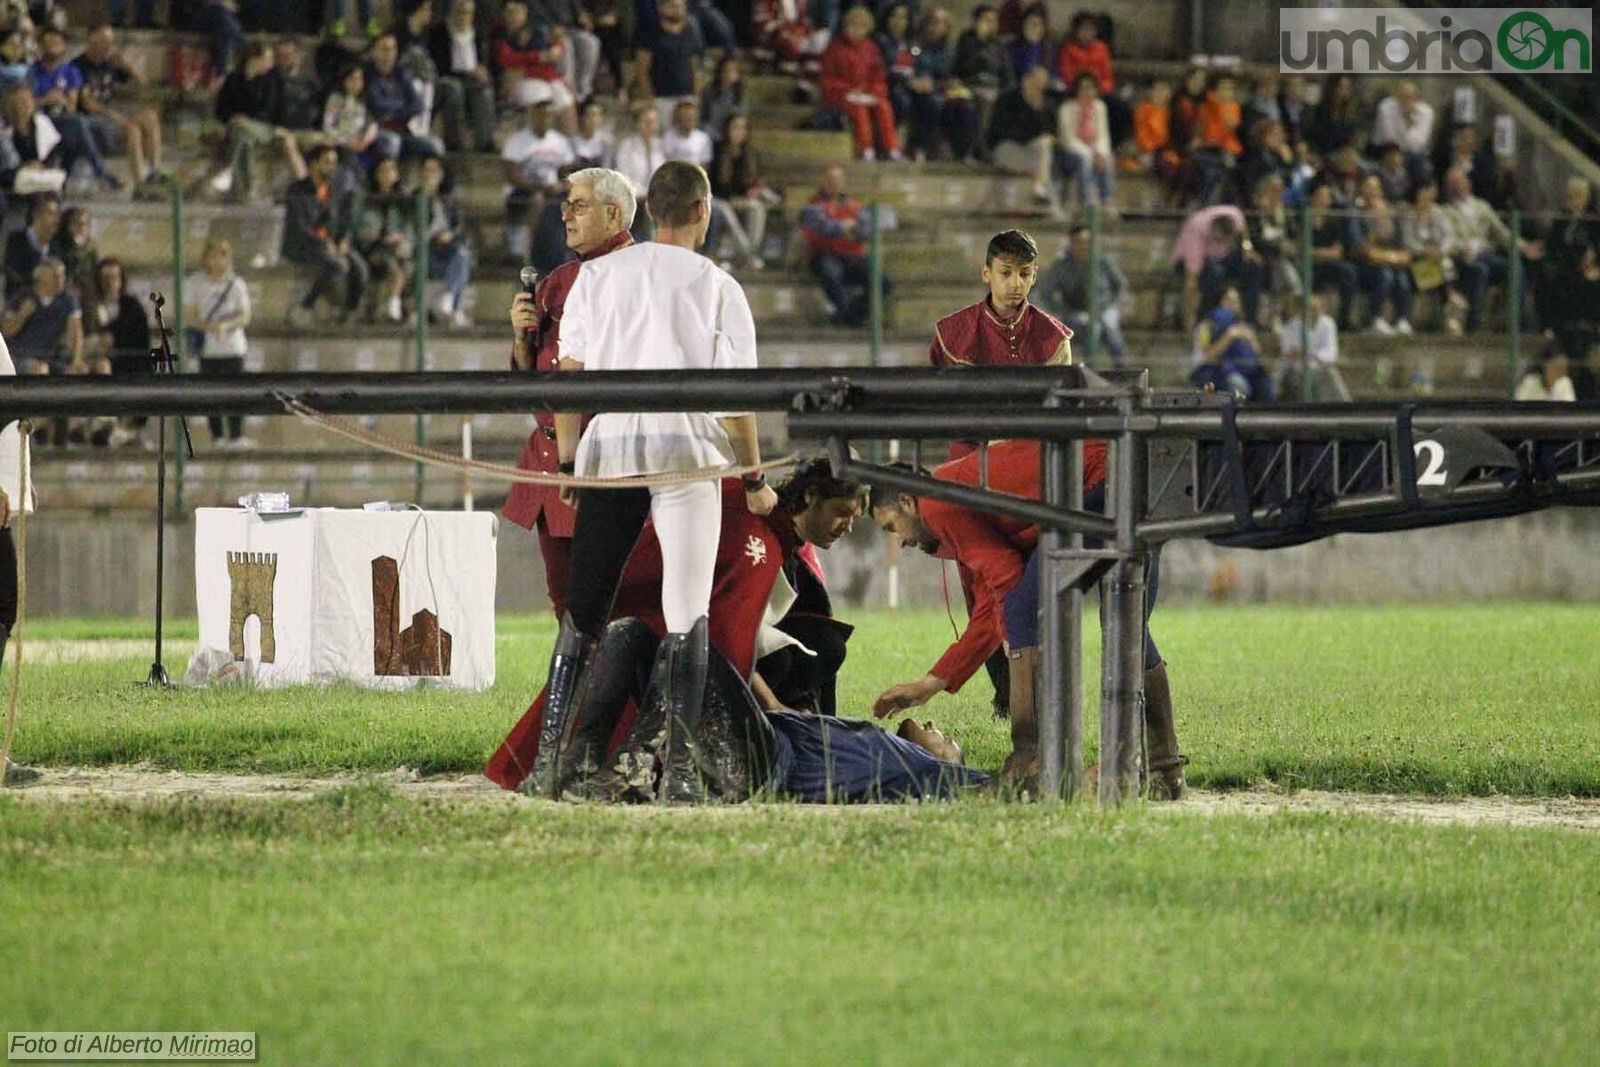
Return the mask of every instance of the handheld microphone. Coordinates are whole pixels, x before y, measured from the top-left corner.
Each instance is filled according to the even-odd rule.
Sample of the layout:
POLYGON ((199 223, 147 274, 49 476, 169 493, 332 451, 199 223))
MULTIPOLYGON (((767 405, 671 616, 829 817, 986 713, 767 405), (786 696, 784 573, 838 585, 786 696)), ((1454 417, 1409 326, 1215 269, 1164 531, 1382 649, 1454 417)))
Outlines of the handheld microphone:
POLYGON ((530 295, 534 294, 540 277, 539 273, 534 266, 524 266, 520 272, 520 280, 525 291, 530 295))

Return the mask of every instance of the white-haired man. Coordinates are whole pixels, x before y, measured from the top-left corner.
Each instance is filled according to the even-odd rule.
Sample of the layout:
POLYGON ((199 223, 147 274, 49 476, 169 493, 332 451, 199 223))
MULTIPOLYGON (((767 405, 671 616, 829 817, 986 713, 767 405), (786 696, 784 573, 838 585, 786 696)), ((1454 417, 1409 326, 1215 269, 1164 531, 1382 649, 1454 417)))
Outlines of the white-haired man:
MULTIPOLYGON (((578 256, 545 276, 534 293, 518 293, 510 309, 510 319, 515 335, 512 359, 513 369, 544 373, 558 369, 558 335, 566 300, 581 264, 632 244, 630 231, 637 209, 631 182, 619 172, 596 167, 573 172, 568 176, 569 194, 562 207, 567 246, 578 256)), ((575 517, 573 509, 561 500, 555 487, 515 483, 502 510, 503 518, 528 530, 537 529, 551 606, 559 620, 566 611, 570 551, 575 517)), ((559 469, 553 416, 542 412, 518 462, 521 469, 550 473, 559 469)))

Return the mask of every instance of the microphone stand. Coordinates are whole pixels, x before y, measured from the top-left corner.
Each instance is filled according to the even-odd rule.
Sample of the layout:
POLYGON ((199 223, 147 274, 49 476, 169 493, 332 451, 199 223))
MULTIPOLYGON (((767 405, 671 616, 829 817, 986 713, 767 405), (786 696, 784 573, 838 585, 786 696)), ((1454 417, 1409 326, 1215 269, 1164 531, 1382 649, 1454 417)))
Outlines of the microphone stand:
MULTIPOLYGON (((163 663, 164 556, 167 453, 167 415, 158 418, 157 516, 157 543, 154 659, 147 678, 142 685, 154 688, 174 688, 163 663)), ((148 350, 153 374, 177 374, 176 360, 171 343, 171 331, 165 324, 162 311, 166 299, 159 293, 151 293, 150 300, 154 307, 159 345, 148 350)), ((186 453, 191 460, 195 457, 192 439, 185 417, 177 416, 186 453)))

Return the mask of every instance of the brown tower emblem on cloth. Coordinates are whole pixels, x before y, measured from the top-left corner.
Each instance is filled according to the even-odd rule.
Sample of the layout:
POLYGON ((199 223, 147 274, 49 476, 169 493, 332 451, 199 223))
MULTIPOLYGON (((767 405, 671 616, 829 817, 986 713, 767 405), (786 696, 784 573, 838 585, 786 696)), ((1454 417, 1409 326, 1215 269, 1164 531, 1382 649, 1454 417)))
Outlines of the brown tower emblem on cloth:
POLYGON ((452 635, 440 629, 436 614, 425 609, 413 614, 410 627, 399 631, 399 576, 397 563, 392 557, 380 556, 372 560, 372 582, 374 637, 374 674, 378 676, 445 676, 451 673, 452 635))
POLYGON ((260 623, 260 662, 271 663, 275 661, 275 640, 273 608, 277 553, 228 552, 227 562, 231 591, 229 650, 235 662, 245 659, 244 627, 248 618, 254 614, 260 623))

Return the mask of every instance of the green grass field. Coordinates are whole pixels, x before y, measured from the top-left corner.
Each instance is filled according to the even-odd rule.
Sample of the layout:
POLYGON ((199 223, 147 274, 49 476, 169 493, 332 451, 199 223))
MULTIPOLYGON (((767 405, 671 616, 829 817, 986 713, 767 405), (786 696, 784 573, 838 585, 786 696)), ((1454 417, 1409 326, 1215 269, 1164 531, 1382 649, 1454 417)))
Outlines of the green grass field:
MULTIPOLYGON (((5 1029, 259 1030, 262 1063, 877 1063, 1600 1064, 1599 850, 1593 832, 1489 826, 1420 826, 1350 814, 1217 815, 1183 805, 1112 812, 989 802, 829 810, 780 805, 677 811, 583 808, 524 801, 446 802, 409 800, 374 780, 299 800, 187 799, 59 802, 0 796, 0 1017, 5 1029)), ((1423 793, 1600 796, 1600 692, 1589 647, 1600 609, 1528 605, 1398 609, 1164 609, 1158 617, 1194 781, 1423 793)), ((148 762, 173 769, 304 772, 476 769, 537 686, 552 632, 543 619, 502 622, 498 685, 488 694, 227 691, 156 694, 133 689, 145 658, 28 667, 17 756, 47 766, 148 762)), ((922 672, 950 633, 942 615, 862 613, 841 708, 859 714, 879 689, 922 672)), ((1006 750, 982 682, 931 707, 981 766, 995 766, 1006 750)), ((138 635, 137 629, 88 622, 29 624, 31 643, 138 635)))

